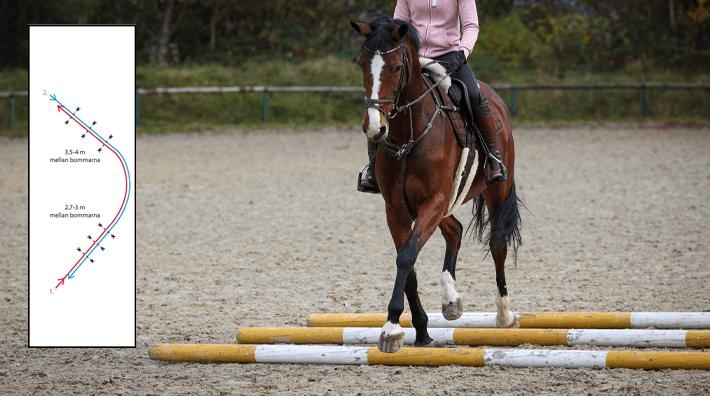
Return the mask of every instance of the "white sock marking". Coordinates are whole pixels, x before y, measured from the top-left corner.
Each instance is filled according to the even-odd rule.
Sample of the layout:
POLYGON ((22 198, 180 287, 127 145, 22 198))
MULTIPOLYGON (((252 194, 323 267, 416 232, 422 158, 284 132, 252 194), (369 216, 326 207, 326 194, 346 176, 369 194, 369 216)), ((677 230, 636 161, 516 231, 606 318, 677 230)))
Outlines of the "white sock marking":
POLYGON ((497 293, 496 303, 497 309, 496 323, 498 327, 508 327, 512 326, 515 320, 515 316, 510 309, 510 304, 508 295, 502 297, 497 293))
POLYGON ((440 276, 440 285, 442 289, 442 304, 447 305, 451 302, 456 302, 459 297, 459 295, 455 288, 455 281, 451 275, 448 270, 443 270, 440 276))
POLYGON ((387 321, 383 327, 382 329, 382 333, 383 333, 387 336, 395 335, 403 333, 403 331, 400 325, 399 324, 395 324, 388 321, 387 321))

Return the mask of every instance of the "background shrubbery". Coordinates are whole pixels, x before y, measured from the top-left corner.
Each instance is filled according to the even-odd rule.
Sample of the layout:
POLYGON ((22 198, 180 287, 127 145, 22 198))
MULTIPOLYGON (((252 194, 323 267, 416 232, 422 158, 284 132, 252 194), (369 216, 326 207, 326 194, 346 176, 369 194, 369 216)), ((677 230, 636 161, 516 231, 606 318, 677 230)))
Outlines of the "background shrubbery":
MULTIPOLYGON (((57 1, 0 1, 0 90, 25 90, 27 86, 28 23, 120 23, 137 24, 138 87, 224 85, 360 85, 360 73, 351 61, 359 47, 359 36, 352 32, 347 22, 352 19, 366 20, 373 13, 392 14, 395 0, 349 0, 327 1, 283 0, 152 0, 71 0, 57 1)), ((470 61, 480 79, 494 83, 605 82, 655 81, 660 82, 710 82, 710 5, 698 0, 478 0, 481 34, 470 61)), ((143 97, 141 101, 141 130, 152 131, 243 125, 259 125, 261 118, 261 98, 259 94, 237 95, 176 95, 143 97)), ((638 119, 638 91, 555 91, 519 92, 518 120, 533 121, 617 119, 638 119)), ((360 117, 360 97, 350 94, 274 94, 270 99, 272 118, 276 124, 312 124, 353 123, 360 117)), ((650 92, 650 117, 661 120, 703 122, 710 120, 707 91, 650 92)), ((18 123, 7 131, 8 106, 0 99, 0 133, 18 135, 26 131, 26 97, 17 100, 18 123)), ((500 92, 506 100, 510 93, 500 92)))

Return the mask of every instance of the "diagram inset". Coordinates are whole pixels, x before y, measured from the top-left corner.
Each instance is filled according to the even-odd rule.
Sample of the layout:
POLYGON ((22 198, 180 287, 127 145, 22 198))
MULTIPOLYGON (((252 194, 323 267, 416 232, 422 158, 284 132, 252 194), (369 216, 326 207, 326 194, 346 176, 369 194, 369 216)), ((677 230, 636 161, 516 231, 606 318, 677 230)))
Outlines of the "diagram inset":
POLYGON ((135 65, 134 44, 135 28, 131 26, 30 26, 30 172, 29 206, 30 242, 29 266, 30 280, 29 346, 135 346, 135 65))

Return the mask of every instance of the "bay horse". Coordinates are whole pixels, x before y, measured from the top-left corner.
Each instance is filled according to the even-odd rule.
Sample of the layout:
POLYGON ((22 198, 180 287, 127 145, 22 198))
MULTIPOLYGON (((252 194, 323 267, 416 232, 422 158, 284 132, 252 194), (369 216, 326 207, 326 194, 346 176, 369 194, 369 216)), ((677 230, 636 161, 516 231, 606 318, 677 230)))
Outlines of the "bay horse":
MULTIPOLYGON (((362 70, 366 106, 362 128, 368 139, 380 142, 376 156, 375 176, 385 203, 386 219, 397 253, 395 282, 388 308, 387 320, 383 326, 378 345, 382 352, 397 352, 404 342, 404 333, 399 323, 406 295, 412 314, 412 324, 416 331, 415 346, 425 346, 432 342, 427 331, 428 318, 418 296, 416 273, 414 267, 418 254, 438 226, 447 244, 440 282, 442 293, 442 312, 448 321, 459 318, 462 313, 461 299, 455 288, 455 269, 464 226, 452 215, 447 215, 452 195, 456 193, 453 183, 462 152, 452 126, 445 116, 420 71, 418 35, 414 28, 405 22, 379 17, 368 23, 350 21, 352 28, 365 38, 356 61, 362 70)), ((474 200, 471 227, 480 241, 487 241, 495 265, 497 289, 496 308, 496 323, 498 327, 514 327, 517 321, 511 310, 505 278, 504 267, 509 244, 516 251, 522 241, 520 235, 520 217, 514 179, 514 145, 509 114, 504 102, 489 85, 480 82, 481 91, 487 98, 500 127, 498 133, 500 154, 508 173, 507 181, 487 186, 483 174, 483 161, 479 161, 475 176, 462 202, 474 200), (484 236, 487 224, 491 230, 484 236), (484 214, 484 205, 489 215, 484 214)))

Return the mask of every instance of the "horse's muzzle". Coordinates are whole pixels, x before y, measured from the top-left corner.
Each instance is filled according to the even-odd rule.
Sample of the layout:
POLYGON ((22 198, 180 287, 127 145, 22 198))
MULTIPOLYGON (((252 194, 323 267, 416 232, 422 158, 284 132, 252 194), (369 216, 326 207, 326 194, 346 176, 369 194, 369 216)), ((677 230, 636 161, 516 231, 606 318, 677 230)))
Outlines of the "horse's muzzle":
POLYGON ((388 128, 387 124, 380 126, 378 130, 373 134, 371 131, 369 126, 365 126, 363 127, 363 131, 369 140, 376 142, 378 142, 388 135, 388 128))
POLYGON ((363 125, 363 131, 369 140, 377 142, 384 138, 388 133, 388 120, 385 112, 377 106, 370 106, 367 110, 366 121, 363 125))

